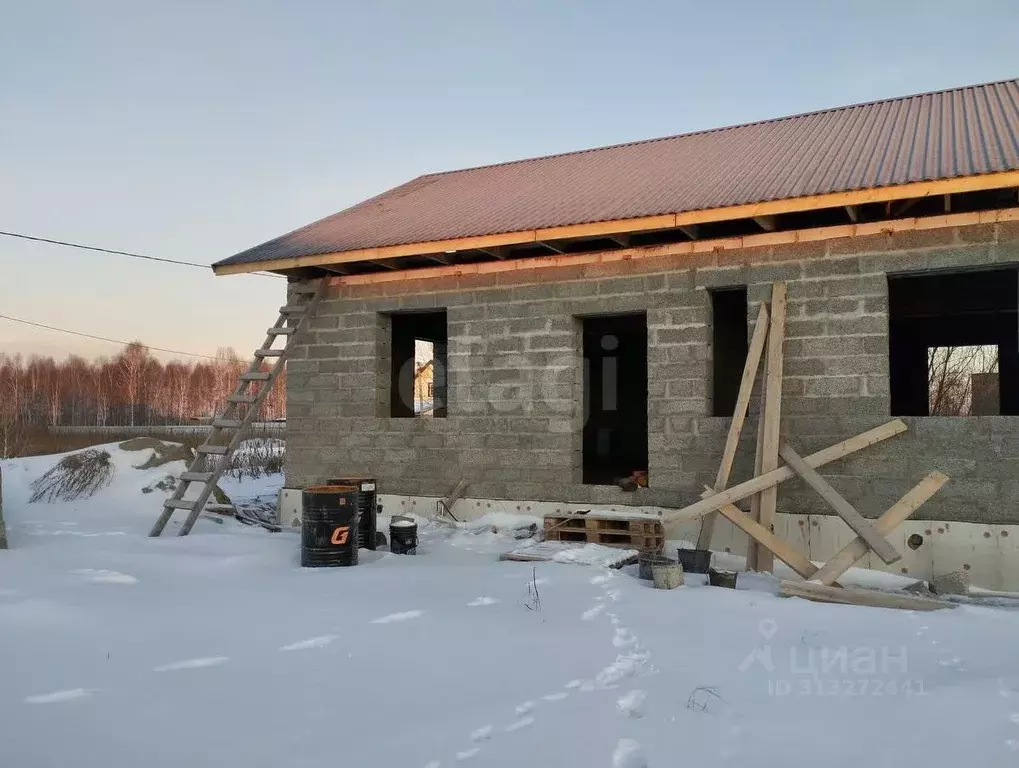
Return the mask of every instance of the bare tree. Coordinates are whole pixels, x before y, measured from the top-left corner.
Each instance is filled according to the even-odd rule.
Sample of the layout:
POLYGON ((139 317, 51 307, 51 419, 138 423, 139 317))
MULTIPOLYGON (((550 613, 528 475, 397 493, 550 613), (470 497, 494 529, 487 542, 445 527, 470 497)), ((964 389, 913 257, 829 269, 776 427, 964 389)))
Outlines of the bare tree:
POLYGON ((957 416, 971 413, 973 394, 973 374, 998 373, 999 351, 997 345, 977 346, 933 347, 928 350, 929 411, 931 415, 957 416))

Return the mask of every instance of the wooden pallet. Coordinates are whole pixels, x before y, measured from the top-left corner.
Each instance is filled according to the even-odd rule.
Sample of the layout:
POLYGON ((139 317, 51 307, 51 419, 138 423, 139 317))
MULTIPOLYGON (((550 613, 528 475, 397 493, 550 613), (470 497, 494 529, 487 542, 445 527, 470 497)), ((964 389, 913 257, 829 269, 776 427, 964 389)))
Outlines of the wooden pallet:
POLYGON ((563 516, 545 516, 544 521, 545 540, 550 541, 575 542, 586 542, 641 551, 660 551, 664 548, 665 540, 664 530, 661 521, 644 517, 601 517, 594 515, 567 515, 563 516))

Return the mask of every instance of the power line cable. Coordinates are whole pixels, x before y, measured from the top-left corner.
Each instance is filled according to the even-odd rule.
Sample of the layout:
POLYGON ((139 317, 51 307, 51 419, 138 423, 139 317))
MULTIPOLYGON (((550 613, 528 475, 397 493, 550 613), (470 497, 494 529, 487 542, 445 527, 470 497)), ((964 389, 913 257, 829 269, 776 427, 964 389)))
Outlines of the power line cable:
MULTIPOLYGON (((210 270, 209 265, 192 262, 159 257, 118 250, 35 236, 19 233, 4 231, 0 231, 0 235, 9 237, 79 249, 124 256, 150 261, 200 268, 204 270, 210 270)), ((261 272, 255 272, 247 274, 278 278, 284 276, 261 272)))
MULTIPOLYGON (((48 325, 6 315, 0 314, 0 319, 53 331, 60 332, 76 336, 126 346, 130 346, 139 342, 127 342, 100 336, 48 325)), ((216 356, 163 348, 140 344, 144 348, 148 350, 213 360, 219 359, 216 356)))

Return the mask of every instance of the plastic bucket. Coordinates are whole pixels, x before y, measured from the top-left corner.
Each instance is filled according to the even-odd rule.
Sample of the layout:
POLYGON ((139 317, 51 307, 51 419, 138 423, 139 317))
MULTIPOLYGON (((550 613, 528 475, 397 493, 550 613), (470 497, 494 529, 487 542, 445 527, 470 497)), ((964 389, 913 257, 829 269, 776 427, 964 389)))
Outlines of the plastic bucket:
POLYGON ((390 525, 390 553, 412 555, 416 554, 418 528, 416 522, 411 518, 403 516, 393 516, 390 525))
POLYGON ((710 568, 711 550, 692 549, 680 548, 677 550, 678 556, 678 561, 685 572, 692 573, 707 574, 710 568))
POLYGON ((328 485, 306 488, 302 494, 302 523, 301 566, 306 567, 331 567, 356 565, 358 561, 357 533, 359 505, 357 487, 348 485, 328 485))

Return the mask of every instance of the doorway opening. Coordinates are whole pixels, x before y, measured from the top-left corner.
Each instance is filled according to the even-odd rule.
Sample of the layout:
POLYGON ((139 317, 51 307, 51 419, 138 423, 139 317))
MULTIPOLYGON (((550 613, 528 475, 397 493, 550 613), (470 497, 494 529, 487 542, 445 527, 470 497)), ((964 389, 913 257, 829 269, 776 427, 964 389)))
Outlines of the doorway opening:
POLYGON ((625 478, 635 478, 641 473, 646 480, 648 460, 648 429, 647 322, 646 313, 582 317, 583 343, 583 375, 584 421, 582 447, 582 483, 599 485, 618 484, 625 478))

